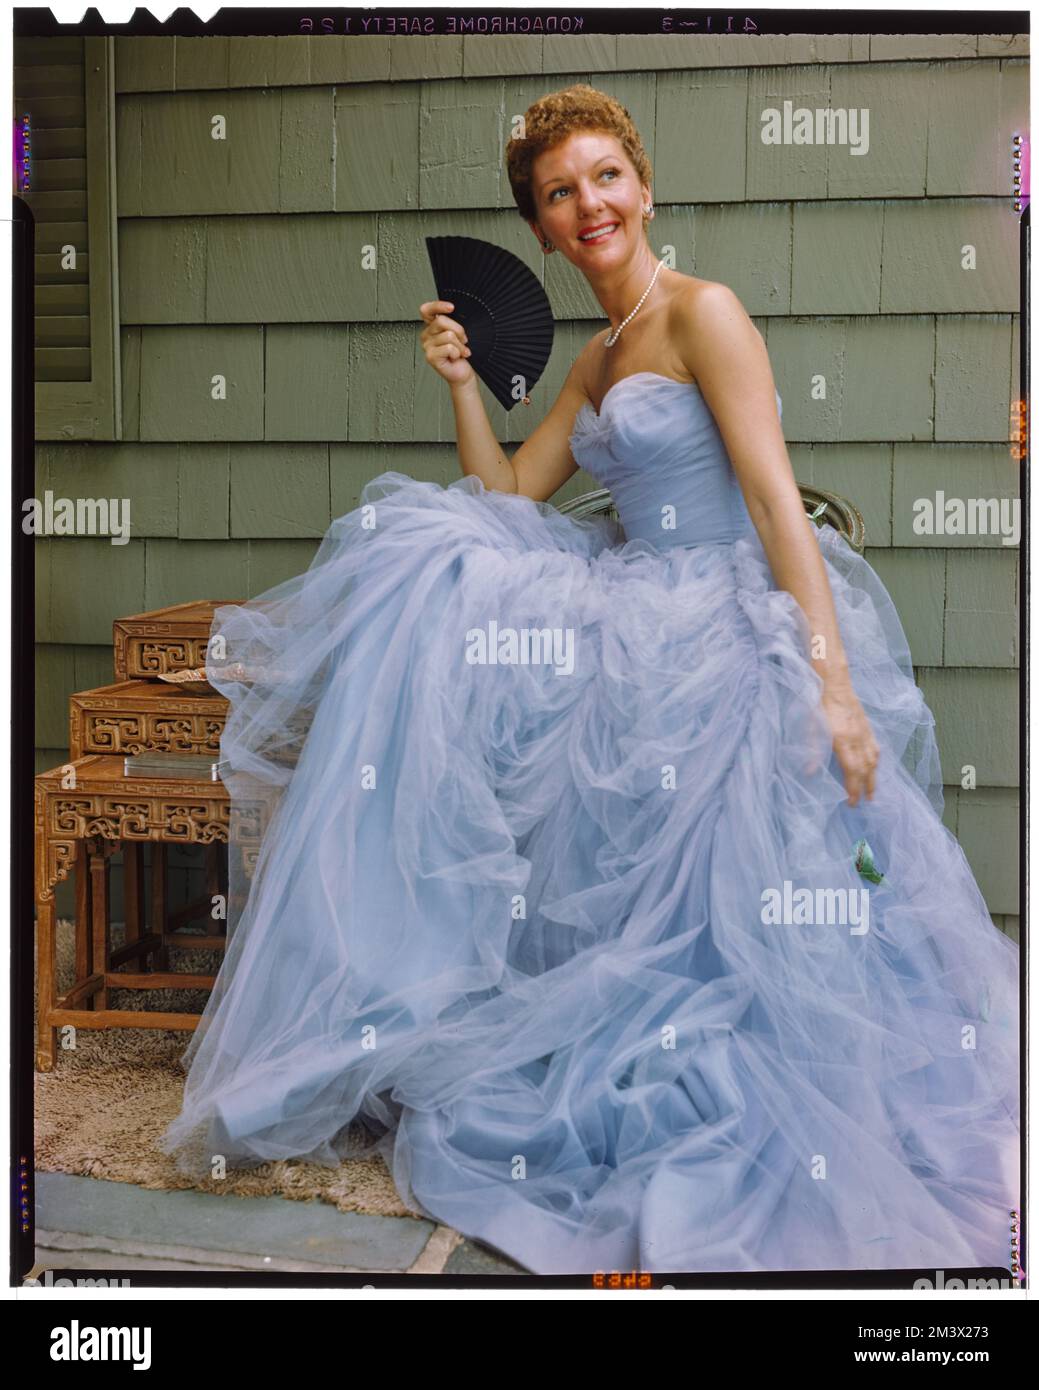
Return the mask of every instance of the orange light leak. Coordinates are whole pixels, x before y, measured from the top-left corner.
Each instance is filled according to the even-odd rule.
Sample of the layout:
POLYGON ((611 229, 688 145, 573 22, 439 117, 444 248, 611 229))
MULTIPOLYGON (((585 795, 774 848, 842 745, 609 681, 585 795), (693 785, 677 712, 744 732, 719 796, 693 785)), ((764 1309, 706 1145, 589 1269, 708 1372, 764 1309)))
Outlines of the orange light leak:
POLYGON ((1012 402, 1011 456, 1017 460, 1023 459, 1027 451, 1028 430, 1027 419, 1027 406, 1024 398, 1012 402))
POLYGON ((616 1271, 608 1272, 598 1271, 593 1276, 593 1287, 600 1288, 622 1289, 639 1288, 655 1288, 654 1277, 651 1273, 641 1271, 616 1271))

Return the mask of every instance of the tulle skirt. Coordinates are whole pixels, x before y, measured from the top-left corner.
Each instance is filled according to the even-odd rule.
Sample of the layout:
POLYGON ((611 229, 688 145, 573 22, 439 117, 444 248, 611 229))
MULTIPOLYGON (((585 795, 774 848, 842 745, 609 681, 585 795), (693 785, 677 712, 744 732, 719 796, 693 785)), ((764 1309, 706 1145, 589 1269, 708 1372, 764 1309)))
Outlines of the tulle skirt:
POLYGON ((187 1174, 298 1156, 326 1164, 378 1151, 409 1208, 495 1247, 535 1272, 846 1270, 1008 1265, 1010 1208, 1019 1205, 1017 947, 994 926, 960 847, 941 822, 941 780, 933 729, 897 615, 875 571, 829 527, 817 531, 856 688, 882 749, 874 799, 850 807, 824 723, 804 613, 774 582, 759 537, 667 549, 624 537, 606 518, 581 521, 466 477, 446 488, 387 472, 365 487, 360 507, 333 523, 308 571, 247 604, 217 609, 207 674, 231 705, 221 749, 235 810, 272 807, 257 848, 231 855, 232 910, 226 960, 187 1053, 184 1108, 161 1142, 187 1174))

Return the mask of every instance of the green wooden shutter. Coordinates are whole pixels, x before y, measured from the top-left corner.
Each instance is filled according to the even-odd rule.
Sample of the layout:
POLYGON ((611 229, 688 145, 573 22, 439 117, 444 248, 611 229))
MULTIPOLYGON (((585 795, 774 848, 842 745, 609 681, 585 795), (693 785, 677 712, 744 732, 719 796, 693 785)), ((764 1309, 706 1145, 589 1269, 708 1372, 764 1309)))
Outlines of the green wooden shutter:
POLYGON ((117 235, 112 138, 114 126, 114 41, 110 38, 14 39, 14 120, 19 123, 27 112, 32 126, 32 189, 22 193, 35 218, 35 352, 36 436, 37 440, 113 440, 121 438, 121 406, 118 325, 117 235), (75 249, 74 268, 65 263, 68 246, 75 249))

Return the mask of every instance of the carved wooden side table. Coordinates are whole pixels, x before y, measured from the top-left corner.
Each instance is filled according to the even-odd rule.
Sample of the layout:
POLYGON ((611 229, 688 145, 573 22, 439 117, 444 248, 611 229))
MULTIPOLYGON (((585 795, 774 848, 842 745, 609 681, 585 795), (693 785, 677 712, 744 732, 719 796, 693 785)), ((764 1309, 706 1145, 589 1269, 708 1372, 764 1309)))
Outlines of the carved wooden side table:
POLYGON ((246 875, 250 873, 275 804, 272 798, 233 806, 223 783, 124 775, 122 757, 88 754, 35 777, 35 840, 39 1002, 37 1032, 37 1068, 46 1071, 54 1066, 57 1028, 67 1025, 86 1028, 133 1027, 191 1030, 198 1024, 199 1014, 109 1009, 108 989, 211 988, 215 977, 167 971, 166 949, 172 944, 222 948, 226 937, 176 933, 165 920, 165 854, 153 853, 151 926, 144 930, 140 861, 136 854, 126 858, 126 941, 116 952, 111 949, 108 892, 108 859, 121 844, 230 844, 242 857, 246 875), (55 885, 72 871, 76 874, 76 930, 74 982, 59 1000, 55 970, 56 938, 55 885), (149 956, 161 969, 149 968, 149 956), (119 969, 130 962, 136 970, 119 969))
MULTIPOLYGON (((219 760, 221 738, 226 722, 229 701, 217 693, 193 693, 155 679, 129 679, 71 695, 69 705, 69 747, 71 761, 91 753, 126 756, 154 750, 206 755, 219 760)), ((145 657, 163 670, 177 669, 173 651, 156 650, 157 638, 153 635, 148 646, 139 632, 122 632, 121 659, 139 666, 145 657)), ((192 915, 197 905, 189 904, 178 912, 166 910, 164 885, 160 882, 166 866, 152 862, 153 907, 157 924, 161 919, 167 931, 192 915)), ((143 872, 142 842, 125 840, 122 847, 128 903, 133 885, 137 885, 143 872)), ((216 841, 205 845, 206 895, 219 891, 221 846, 216 841)), ((196 656, 199 638, 181 638, 177 650, 186 656, 196 656)), ((159 969, 169 967, 165 947, 155 954, 159 969)), ((124 629, 137 620, 121 620, 124 629)), ((156 861, 165 853, 158 851, 156 861)))

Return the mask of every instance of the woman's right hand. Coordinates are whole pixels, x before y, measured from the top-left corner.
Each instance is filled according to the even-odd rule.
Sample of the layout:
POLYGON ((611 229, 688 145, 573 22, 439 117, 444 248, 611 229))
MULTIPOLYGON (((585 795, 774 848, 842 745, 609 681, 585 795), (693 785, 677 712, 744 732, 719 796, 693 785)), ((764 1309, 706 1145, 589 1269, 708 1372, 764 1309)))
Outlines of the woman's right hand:
POLYGON ((420 314, 426 324, 419 337, 427 362, 445 380, 452 385, 463 384, 476 375, 467 360, 471 353, 465 331, 459 323, 446 315, 455 307, 450 301, 431 301, 420 305, 420 314))

